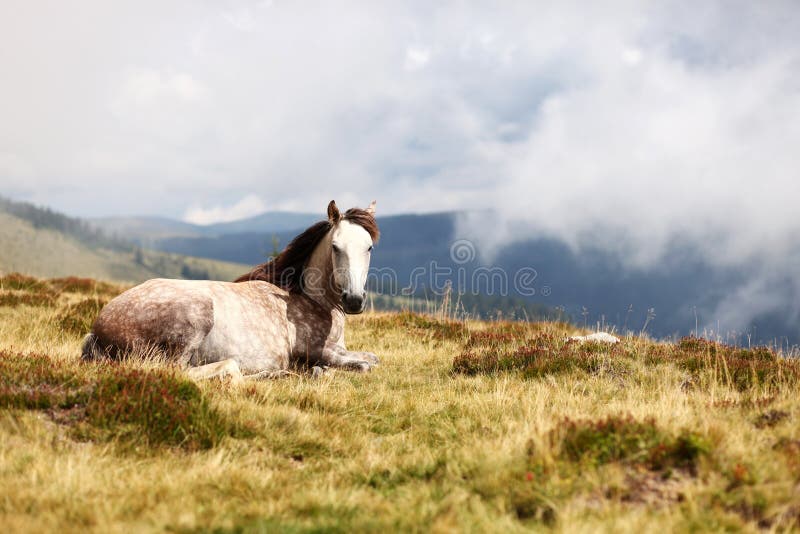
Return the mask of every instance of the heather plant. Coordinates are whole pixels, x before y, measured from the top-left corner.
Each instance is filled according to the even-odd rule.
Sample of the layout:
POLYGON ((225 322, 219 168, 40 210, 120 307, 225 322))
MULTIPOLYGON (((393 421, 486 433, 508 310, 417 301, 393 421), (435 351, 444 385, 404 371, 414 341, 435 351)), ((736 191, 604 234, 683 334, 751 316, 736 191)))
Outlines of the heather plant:
POLYGON ((617 461, 645 467, 652 470, 660 470, 676 468, 687 469, 695 473, 698 459, 709 452, 710 444, 704 437, 684 429, 676 436, 672 436, 660 429, 652 418, 640 421, 628 416, 611 416, 598 420, 580 420, 564 419, 550 432, 550 437, 556 444, 562 458, 572 461, 583 462, 599 465, 617 461))
POLYGON ((699 338, 683 338, 676 344, 652 342, 638 338, 627 338, 616 344, 570 341, 562 334, 530 329, 527 336, 508 334, 490 328, 470 335, 459 355, 454 358, 452 369, 454 373, 469 375, 515 372, 526 378, 540 378, 553 375, 575 373, 593 374, 604 373, 614 376, 624 376, 631 373, 638 363, 650 366, 667 365, 687 373, 691 383, 712 381, 741 391, 800 383, 800 360, 784 357, 768 347, 741 348, 699 338))
POLYGON ((10 273, 0 277, 0 289, 11 290, 19 290, 35 292, 41 291, 49 289, 47 281, 19 273, 10 273))
POLYGON ((50 307, 55 304, 55 299, 54 295, 46 291, 29 292, 13 291, 0 291, 0 307, 6 307, 15 308, 19 306, 50 307))
POLYGON ((105 282, 95 280, 95 279, 70 276, 70 277, 55 278, 48 281, 50 287, 55 291, 59 293, 73 293, 87 295, 95 295, 114 296, 119 293, 119 287, 105 282))
POLYGON ((97 435, 152 446, 163 444, 177 446, 192 450, 210 448, 219 442, 231 429, 216 410, 212 408, 196 384, 172 370, 108 369, 97 380, 86 403, 86 421, 92 428, 83 430, 82 437, 87 438, 97 435))
POLYGON ((72 335, 79 336, 86 335, 90 331, 95 319, 102 308, 108 302, 104 299, 91 297, 79 301, 73 304, 68 305, 58 316, 58 324, 63 331, 72 335))
POLYGON ((189 450, 211 448, 225 436, 238 434, 237 427, 227 422, 209 403, 196 384, 172 369, 139 369, 107 364, 87 364, 91 369, 83 369, 39 353, 26 354, 0 351, 0 409, 48 410, 53 419, 60 422, 68 421, 72 426, 72 435, 81 440, 115 441, 123 444, 156 447, 160 445, 176 446, 189 450), (70 410, 72 417, 66 419, 62 417, 64 410, 70 410))
POLYGON ((412 336, 416 336, 420 339, 438 341, 446 340, 450 341, 463 339, 467 332, 466 325, 462 322, 448 319, 440 320, 429 316, 407 312, 402 312, 394 314, 385 314, 369 318, 366 325, 378 336, 386 332, 392 332, 399 329, 412 336))
POLYGON ((88 391, 84 379, 73 370, 63 365, 59 365, 47 356, 39 353, 22 354, 3 349, 0 353, 0 408, 13 408, 44 409, 56 407, 67 408, 86 401, 88 391))

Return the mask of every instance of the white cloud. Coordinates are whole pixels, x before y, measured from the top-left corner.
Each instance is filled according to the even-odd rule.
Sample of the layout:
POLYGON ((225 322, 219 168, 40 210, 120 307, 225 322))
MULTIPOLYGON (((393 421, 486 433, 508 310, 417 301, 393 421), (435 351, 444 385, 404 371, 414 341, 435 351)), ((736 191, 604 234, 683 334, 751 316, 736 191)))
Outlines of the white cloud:
POLYGON ((252 194, 244 197, 237 202, 229 206, 195 207, 189 208, 184 215, 183 220, 196 224, 202 225, 206 225, 223 222, 228 222, 238 220, 257 215, 265 211, 267 207, 264 203, 258 196, 252 194))
MULTIPOLYGON (((508 3, 504 7, 447 1, 432 10, 427 2, 389 3, 347 1, 314 6, 282 3, 113 2, 87 0, 79 10, 67 3, 3 2, 0 6, 0 64, 4 88, 0 101, 0 187, 80 216, 124 213, 191 214, 205 221, 228 217, 227 207, 250 195, 304 211, 319 211, 330 198, 359 205, 377 197, 382 213, 496 207, 510 219, 522 219, 531 233, 554 235, 574 245, 597 243, 619 252, 627 266, 656 266, 677 238, 693 244, 715 265, 746 265, 760 258, 774 270, 789 273, 784 257, 797 247, 800 224, 794 206, 800 137, 800 6, 795 2, 746 3, 669 1, 652 4, 623 2, 508 3)), ((492 226, 494 245, 525 237, 500 224, 492 226)))
POLYGON ((195 101, 203 98, 207 91, 205 87, 186 73, 162 72, 152 69, 132 69, 127 74, 120 89, 118 106, 144 106, 153 104, 160 99, 176 99, 182 101, 195 101))
POLYGON ((405 64, 406 70, 413 71, 423 68, 429 62, 431 55, 431 50, 424 48, 411 46, 406 49, 405 64))
POLYGON ((643 55, 642 51, 638 49, 634 48, 626 48, 622 54, 622 60, 629 65, 634 66, 638 64, 642 61, 643 55))

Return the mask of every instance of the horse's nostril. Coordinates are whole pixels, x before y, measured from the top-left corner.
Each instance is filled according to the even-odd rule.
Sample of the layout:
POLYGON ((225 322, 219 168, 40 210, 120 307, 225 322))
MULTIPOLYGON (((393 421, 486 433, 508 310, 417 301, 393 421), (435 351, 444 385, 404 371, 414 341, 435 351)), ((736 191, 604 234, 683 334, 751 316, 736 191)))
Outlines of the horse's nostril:
POLYGON ((364 294, 355 294, 348 292, 344 292, 342 295, 342 299, 343 303, 348 310, 353 310, 360 309, 364 301, 364 294))

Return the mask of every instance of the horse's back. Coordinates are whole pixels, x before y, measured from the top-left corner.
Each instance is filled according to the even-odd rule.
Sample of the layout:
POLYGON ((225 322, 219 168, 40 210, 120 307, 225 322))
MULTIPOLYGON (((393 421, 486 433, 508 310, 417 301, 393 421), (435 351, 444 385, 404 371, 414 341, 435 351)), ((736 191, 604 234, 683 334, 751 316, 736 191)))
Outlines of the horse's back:
POLYGON ((151 348, 163 349, 173 354, 182 354, 193 344, 199 344, 212 328, 214 322, 212 286, 216 282, 154 279, 134 287, 115 298, 102 309, 91 330, 100 344, 112 357, 122 351, 151 348))

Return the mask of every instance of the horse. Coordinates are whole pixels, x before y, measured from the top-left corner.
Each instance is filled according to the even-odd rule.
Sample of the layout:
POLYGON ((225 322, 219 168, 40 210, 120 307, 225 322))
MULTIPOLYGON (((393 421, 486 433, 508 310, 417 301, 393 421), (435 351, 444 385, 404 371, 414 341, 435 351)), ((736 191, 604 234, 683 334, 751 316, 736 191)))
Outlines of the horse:
POLYGON ((111 301, 101 310, 83 344, 82 359, 120 358, 139 350, 156 349, 188 370, 191 377, 197 379, 230 376, 238 381, 243 377, 279 376, 299 367, 311 368, 316 374, 326 368, 341 368, 361 372, 369 371, 379 362, 374 353, 347 351, 344 338, 345 314, 362 314, 366 304, 366 282, 373 246, 379 239, 374 200, 367 209, 351 208, 342 215, 332 200, 327 207, 327 219, 313 225, 295 237, 278 255, 231 282, 153 279, 127 290, 111 301))

